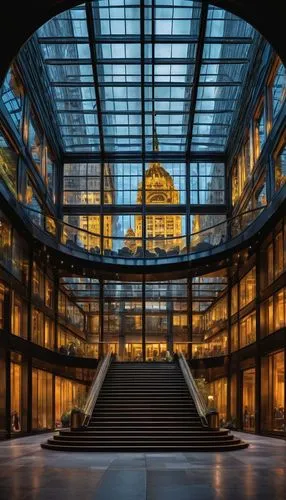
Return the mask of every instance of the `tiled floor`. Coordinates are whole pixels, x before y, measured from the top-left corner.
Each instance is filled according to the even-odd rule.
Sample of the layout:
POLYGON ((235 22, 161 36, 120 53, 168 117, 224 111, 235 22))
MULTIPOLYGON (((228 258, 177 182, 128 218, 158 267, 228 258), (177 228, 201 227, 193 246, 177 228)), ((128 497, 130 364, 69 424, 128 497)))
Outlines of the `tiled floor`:
POLYGON ((282 440, 234 433, 251 444, 248 449, 233 452, 213 453, 70 453, 41 450, 40 443, 47 439, 47 435, 28 437, 0 443, 0 500, 51 500, 91 500, 187 500, 236 499, 282 500, 286 499, 286 442, 282 440))

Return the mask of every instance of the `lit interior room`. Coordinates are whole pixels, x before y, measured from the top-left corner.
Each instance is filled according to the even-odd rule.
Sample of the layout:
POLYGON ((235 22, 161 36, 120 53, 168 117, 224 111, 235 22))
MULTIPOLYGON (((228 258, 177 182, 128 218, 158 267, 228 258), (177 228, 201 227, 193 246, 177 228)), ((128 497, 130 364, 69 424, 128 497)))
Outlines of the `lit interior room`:
POLYGON ((286 374, 286 91, 285 6, 281 0, 265 4, 243 0, 86 0, 46 0, 41 6, 30 0, 17 11, 27 24, 17 28, 12 4, 3 19, 0 83, 0 422, 1 500, 62 498, 63 493, 75 498, 142 500, 234 498, 232 488, 240 488, 237 498, 284 498, 286 486, 286 374))

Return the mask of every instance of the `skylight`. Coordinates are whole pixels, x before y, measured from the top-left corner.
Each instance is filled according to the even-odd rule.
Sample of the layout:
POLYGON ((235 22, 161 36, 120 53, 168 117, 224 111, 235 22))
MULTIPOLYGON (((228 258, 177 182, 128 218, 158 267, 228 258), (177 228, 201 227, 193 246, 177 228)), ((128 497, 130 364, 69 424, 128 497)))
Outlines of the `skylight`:
POLYGON ((46 67, 65 152, 151 152, 153 147, 153 131, 155 122, 161 151, 168 152, 187 152, 191 151, 224 152, 226 147, 233 118, 238 104, 250 59, 256 32, 244 21, 221 9, 188 0, 106 0, 98 0, 71 9, 55 17, 37 31, 38 40, 46 67))

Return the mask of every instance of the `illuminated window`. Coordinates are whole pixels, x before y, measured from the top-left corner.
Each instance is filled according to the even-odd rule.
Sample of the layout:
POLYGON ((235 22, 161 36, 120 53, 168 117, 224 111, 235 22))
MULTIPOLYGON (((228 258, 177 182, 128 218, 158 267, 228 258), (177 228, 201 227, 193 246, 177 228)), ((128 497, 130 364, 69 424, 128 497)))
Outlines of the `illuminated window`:
POLYGON ((19 353, 11 352, 10 376, 11 396, 11 430, 14 434, 23 430, 22 416, 22 357, 19 353))
POLYGON ((44 274, 43 272, 38 265, 34 262, 33 265, 33 294, 42 300, 44 300, 44 284, 45 286, 44 279, 44 274))
POLYGON ((234 352, 238 350, 238 325, 236 322, 235 324, 231 325, 231 352, 234 352))
POLYGON ((45 371, 34 368, 32 370, 32 429, 42 429, 40 430, 48 429, 52 429, 53 425, 53 375, 45 371))
POLYGON ((44 345, 44 316, 42 312, 37 309, 33 307, 32 314, 32 342, 33 342, 39 345, 44 345))
POLYGON ((240 298, 239 296, 240 304, 240 309, 241 309, 247 305, 255 299, 256 295, 256 269, 255 267, 250 270, 240 281, 240 298))
POLYGON ((282 231, 280 232, 279 232, 275 238, 274 247, 275 251, 274 256, 275 268, 274 266, 275 274, 275 278, 276 278, 282 273, 284 268, 283 255, 283 235, 282 231))
POLYGON ((261 423, 263 431, 268 431, 282 433, 284 434, 285 426, 284 413, 285 415, 285 365, 284 352, 282 351, 261 358, 261 392, 262 396, 261 401, 261 423))
POLYGON ((255 155, 255 160, 257 160, 259 156, 263 146, 266 139, 265 125, 264 112, 264 104, 263 102, 257 113, 256 117, 254 121, 254 133, 255 155))
POLYGON ((277 192, 285 183, 286 181, 286 148, 285 143, 282 148, 278 153, 277 155, 274 155, 275 181, 275 188, 277 192))
POLYGON ((2 179, 13 194, 17 194, 17 171, 18 157, 15 151, 6 139, 2 133, 0 128, 0 179, 2 179))
POLYGON ((243 410, 242 408, 243 414, 243 430, 250 432, 254 432, 255 428, 255 369, 249 369, 243 371, 243 410))
POLYGON ((256 341, 256 315, 255 313, 251 313, 243 318, 240 322, 240 348, 241 348, 256 341))
POLYGON ((13 292, 12 301, 12 307, 11 326, 11 330, 12 334, 25 338, 27 338, 27 305, 25 301, 20 297, 13 292))

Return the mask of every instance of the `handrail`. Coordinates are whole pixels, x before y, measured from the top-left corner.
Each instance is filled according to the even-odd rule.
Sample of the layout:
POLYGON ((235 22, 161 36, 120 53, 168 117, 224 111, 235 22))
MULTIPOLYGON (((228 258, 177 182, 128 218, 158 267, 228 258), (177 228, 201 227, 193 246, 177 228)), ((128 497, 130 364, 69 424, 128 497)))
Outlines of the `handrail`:
POLYGON ((207 411, 207 406, 199 390, 193 377, 189 366, 187 362, 183 353, 179 351, 178 355, 179 359, 179 364, 186 382, 187 386, 195 404, 197 410, 202 422, 203 426, 208 427, 207 418, 206 419, 207 411))
POLYGON ((141 242, 142 238, 135 237, 131 238, 123 236, 107 236, 97 234, 70 224, 58 219, 53 216, 34 209, 20 202, 31 223, 42 231, 48 234, 64 246, 84 252, 85 254, 96 255, 104 257, 117 257, 127 259, 142 259, 155 258, 158 262, 162 259, 170 259, 177 256, 182 256, 194 254, 205 250, 198 246, 206 244, 211 246, 211 248, 217 247, 233 239, 254 223, 257 218, 268 206, 263 206, 240 213, 230 218, 196 232, 189 234, 189 242, 186 234, 169 237, 162 237, 158 236, 146 238, 146 242, 157 242, 159 249, 162 253, 156 253, 156 249, 151 250, 152 258, 149 254, 150 250, 146 249, 147 254, 141 255, 142 248, 140 245, 133 254, 130 250, 127 254, 118 253, 125 248, 117 249, 100 249, 101 240, 120 241, 141 242), (94 244, 94 237, 100 240, 94 247, 86 248, 79 242, 82 240, 70 240, 65 241, 65 228, 73 230, 75 233, 73 237, 83 234, 94 244), (168 254, 164 248, 160 248, 160 243, 168 241, 179 241, 185 241, 185 245, 182 249, 176 247, 168 250, 172 253, 168 254), (34 213, 43 218, 44 227, 39 226, 29 215, 29 212, 34 213), (220 227, 224 228, 221 237, 221 241, 209 241, 209 238, 216 238, 216 230, 220 227), (45 227, 48 220, 52 220, 55 225, 52 231, 45 227), (241 221, 253 214, 257 214, 256 217, 247 220, 241 228, 241 221), (198 242, 193 247, 193 239, 199 238, 198 242), (109 251, 114 253, 110 255, 104 253, 109 251), (171 252, 180 252, 175 254, 171 252), (138 256, 135 252, 139 252, 138 256))
MULTIPOLYGON (((26 210, 34 213, 46 218, 51 219, 57 224, 62 226, 66 226, 91 236, 94 237, 100 238, 102 234, 98 233, 92 232, 86 229, 78 227, 57 218, 55 216, 45 212, 46 211, 40 211, 33 208, 22 202, 17 202, 26 210)), ((189 234, 190 237, 198 235, 207 231, 213 230, 218 227, 225 224, 229 225, 233 220, 241 218, 251 213, 262 211, 267 208, 267 205, 262 205, 262 206, 247 210, 243 212, 237 214, 213 225, 199 230, 200 231, 193 232, 189 234)), ((180 239, 187 238, 188 234, 183 234, 175 236, 152 236, 145 239, 152 240, 175 240, 180 239)), ((103 235, 104 239, 125 240, 142 240, 142 237, 111 236, 107 235, 103 235)), ((178 215, 184 215, 182 214, 175 214, 178 215)))
POLYGON ((95 405, 105 378, 111 362, 112 358, 112 354, 110 351, 99 364, 89 391, 84 409, 84 414, 85 414, 83 422, 83 426, 87 426, 89 422, 95 405))

